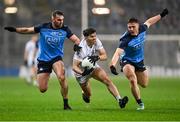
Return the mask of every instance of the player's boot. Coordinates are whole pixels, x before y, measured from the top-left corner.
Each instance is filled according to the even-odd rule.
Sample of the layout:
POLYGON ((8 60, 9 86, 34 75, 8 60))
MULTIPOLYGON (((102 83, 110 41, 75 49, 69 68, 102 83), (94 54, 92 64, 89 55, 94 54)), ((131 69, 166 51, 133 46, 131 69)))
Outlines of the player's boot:
POLYGON ((141 103, 139 104, 138 105, 137 110, 144 110, 145 109, 144 104, 145 103, 141 103))
POLYGON ((124 97, 122 98, 124 99, 120 99, 119 102, 119 106, 122 108, 124 108, 128 102, 128 97, 126 96, 124 97))
POLYGON ((71 110, 71 107, 67 104, 65 105, 64 106, 64 110, 71 110))
POLYGON ((83 93, 82 92, 82 96, 83 100, 87 103, 90 103, 90 98, 83 93))

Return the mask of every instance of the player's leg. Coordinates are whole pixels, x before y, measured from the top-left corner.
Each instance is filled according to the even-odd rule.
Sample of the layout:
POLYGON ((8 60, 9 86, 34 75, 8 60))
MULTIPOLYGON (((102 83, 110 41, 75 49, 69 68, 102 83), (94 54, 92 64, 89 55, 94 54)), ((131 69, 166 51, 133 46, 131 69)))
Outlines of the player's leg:
POLYGON ((76 79, 80 86, 82 90, 82 96, 83 100, 87 103, 90 103, 91 90, 90 85, 89 79, 91 76, 91 74, 84 76, 76 76, 75 74, 76 79))
POLYGON ((38 73, 37 76, 37 80, 39 83, 39 89, 43 94, 46 90, 47 92, 48 86, 48 82, 50 75, 50 73, 38 73))
MULTIPOLYGON (((138 83, 138 84, 144 88, 147 87, 148 83, 149 83, 148 74, 147 70, 143 70, 145 71, 137 71, 135 72, 137 77, 138 83)), ((139 108, 138 106, 137 110, 143 110, 145 108, 144 105, 144 104, 140 98, 139 100, 137 100, 138 105, 139 103, 139 108)))
POLYGON ((64 105, 64 109, 71 109, 71 108, 68 103, 68 86, 65 76, 65 72, 64 63, 60 60, 59 60, 55 62, 52 67, 53 67, 53 69, 59 81, 61 88, 61 92, 63 99, 64 105))
POLYGON ((125 66, 124 64, 123 71, 123 72, 127 78, 130 82, 130 85, 131 91, 136 101, 141 108, 144 109, 144 105, 141 99, 139 86, 138 85, 137 77, 135 71, 135 67, 130 64, 126 64, 125 66))
POLYGON ((147 70, 146 70, 142 72, 138 71, 135 72, 137 77, 138 83, 138 84, 144 88, 148 86, 149 81, 148 72, 147 70))
POLYGON ((48 63, 41 61, 38 62, 37 76, 37 80, 39 84, 39 89, 43 94, 48 88, 48 81, 50 77, 50 73, 52 72, 52 66, 48 63))
POLYGON ((124 108, 128 101, 128 97, 126 96, 123 98, 122 99, 118 91, 116 86, 114 84, 110 79, 107 74, 102 68, 98 67, 99 68, 95 68, 95 70, 93 72, 92 77, 97 80, 100 81, 106 85, 109 91, 116 99, 119 103, 121 108, 124 108))
POLYGON ((88 80, 87 82, 80 84, 80 86, 82 90, 82 96, 83 100, 87 103, 91 103, 90 102, 91 93, 90 84, 88 80))

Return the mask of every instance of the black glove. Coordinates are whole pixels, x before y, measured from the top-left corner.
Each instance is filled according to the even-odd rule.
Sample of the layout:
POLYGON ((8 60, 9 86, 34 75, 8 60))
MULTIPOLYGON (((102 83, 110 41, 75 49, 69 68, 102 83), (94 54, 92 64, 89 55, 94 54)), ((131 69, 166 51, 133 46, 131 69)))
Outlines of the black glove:
POLYGON ((27 60, 24 60, 24 66, 25 66, 29 65, 27 64, 27 60))
POLYGON ((100 57, 96 55, 94 56, 88 56, 89 61, 95 65, 96 61, 97 61, 101 58, 100 57))
POLYGON ((115 74, 113 75, 118 75, 118 74, 115 67, 113 66, 114 65, 110 66, 111 73, 115 74))
POLYGON ((162 18, 168 14, 169 12, 167 8, 163 10, 160 14, 161 18, 162 18))
POLYGON ((4 27, 4 29, 9 31, 12 32, 16 32, 16 28, 14 27, 6 26, 8 27, 4 27))
POLYGON ((78 46, 80 45, 75 44, 73 48, 74 51, 80 52, 80 51, 82 47, 78 46))
POLYGON ((88 75, 95 69, 93 68, 89 69, 85 67, 84 72, 83 71, 82 76, 88 75))

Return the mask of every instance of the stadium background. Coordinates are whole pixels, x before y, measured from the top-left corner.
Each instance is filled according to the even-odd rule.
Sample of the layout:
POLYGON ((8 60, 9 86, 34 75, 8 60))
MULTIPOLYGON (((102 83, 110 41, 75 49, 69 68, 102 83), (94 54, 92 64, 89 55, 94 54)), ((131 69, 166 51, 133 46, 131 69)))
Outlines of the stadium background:
MULTIPOLYGON (((180 0, 113 0, 106 0, 106 4, 102 6, 98 6, 94 4, 93 0, 87 0, 88 4, 87 13, 88 11, 88 26, 95 27, 99 36, 102 41, 105 48, 108 54, 108 60, 100 64, 110 73, 107 66, 117 46, 120 37, 126 29, 126 25, 128 18, 132 17, 137 17, 143 23, 147 18, 157 14, 161 12, 164 8, 168 8, 170 10, 170 14, 164 19, 151 27, 148 31, 148 40, 145 46, 145 61, 149 68, 151 75, 162 76, 180 76, 180 30, 179 26, 180 16, 179 12, 180 10, 180 0), (110 14, 105 15, 101 15, 93 14, 91 10, 95 7, 108 7, 110 10, 110 14)), ((50 21, 50 16, 52 11, 56 9, 62 10, 65 15, 65 24, 69 25, 73 32, 81 38, 81 33, 84 26, 82 26, 82 14, 83 10, 81 9, 83 5, 81 0, 28 0, 30 1, 22 0, 17 0, 11 5, 5 4, 5 0, 0 0, 0 28, 1 26, 0 33, 0 76, 17 76, 19 71, 19 67, 23 64, 23 55, 25 43, 30 39, 31 35, 23 35, 14 33, 10 33, 3 30, 3 27, 8 25, 15 26, 29 26, 36 25, 40 23, 50 21), (13 14, 5 14, 4 9, 9 6, 14 6, 18 8, 17 13, 13 14)), ((68 39, 65 43, 65 53, 64 60, 69 76, 72 62, 73 50, 71 50, 73 45, 68 39)))

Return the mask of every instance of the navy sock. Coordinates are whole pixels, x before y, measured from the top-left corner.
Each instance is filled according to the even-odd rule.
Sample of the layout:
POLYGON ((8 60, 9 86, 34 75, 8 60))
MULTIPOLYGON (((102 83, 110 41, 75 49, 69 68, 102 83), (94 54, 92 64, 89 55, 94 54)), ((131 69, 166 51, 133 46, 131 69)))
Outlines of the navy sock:
POLYGON ((138 104, 143 103, 141 99, 138 99, 136 100, 138 104))
POLYGON ((68 105, 68 99, 63 99, 64 105, 68 105))

